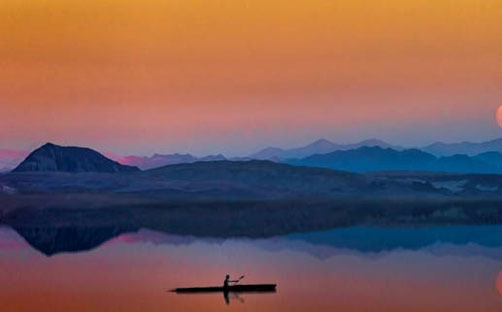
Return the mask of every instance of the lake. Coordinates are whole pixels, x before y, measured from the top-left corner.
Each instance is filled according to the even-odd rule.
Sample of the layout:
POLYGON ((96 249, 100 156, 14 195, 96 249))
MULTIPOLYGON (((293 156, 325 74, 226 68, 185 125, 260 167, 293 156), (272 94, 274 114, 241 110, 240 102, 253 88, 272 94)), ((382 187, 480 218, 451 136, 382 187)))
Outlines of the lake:
MULTIPOLYGON (((222 238, 215 239, 172 235, 145 229, 132 233, 119 234, 100 245, 85 251, 61 252, 48 256, 33 247, 11 227, 0 227, 0 300, 4 311, 220 311, 224 309, 238 311, 497 311, 502 307, 502 226, 442 226, 444 227, 384 228, 352 227, 319 232, 300 233, 266 239, 222 238), (229 294, 227 303, 222 293, 191 295, 180 295, 166 291, 176 287, 217 285, 222 283, 226 272, 235 277, 245 274, 245 283, 277 283, 277 293, 229 294)), ((81 242, 74 240, 77 247, 81 242)))

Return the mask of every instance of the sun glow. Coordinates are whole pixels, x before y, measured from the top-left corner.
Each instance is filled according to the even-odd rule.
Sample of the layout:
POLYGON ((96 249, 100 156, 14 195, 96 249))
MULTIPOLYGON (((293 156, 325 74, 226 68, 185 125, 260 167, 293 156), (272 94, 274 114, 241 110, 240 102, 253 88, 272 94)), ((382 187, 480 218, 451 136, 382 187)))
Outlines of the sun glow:
POLYGON ((497 122, 500 128, 501 127, 502 129, 502 105, 497 109, 496 118, 497 122))
POLYGON ((478 127, 473 131, 468 125, 479 121, 483 126, 493 121, 493 103, 500 101, 502 37, 502 0, 401 0, 303 1, 297 0, 255 1, 152 0, 1 0, 0 5, 0 140, 2 147, 30 149, 51 140, 66 144, 78 144, 121 153, 152 154, 156 152, 190 151, 202 154, 225 151, 237 154, 253 152, 264 144, 295 145, 326 136, 346 141, 371 137, 377 130, 380 137, 412 145, 428 142, 430 132, 442 134, 434 139, 451 140, 492 137, 497 129, 478 127), (454 125, 456 131, 447 131, 454 125))

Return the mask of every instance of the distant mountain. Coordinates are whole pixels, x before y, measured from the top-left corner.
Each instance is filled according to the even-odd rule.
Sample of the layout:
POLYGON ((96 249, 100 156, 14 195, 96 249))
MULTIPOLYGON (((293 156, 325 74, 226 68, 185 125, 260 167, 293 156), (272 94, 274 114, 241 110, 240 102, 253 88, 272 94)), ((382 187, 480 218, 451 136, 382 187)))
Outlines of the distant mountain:
MULTIPOLYGON (((450 197, 459 198, 502 198, 502 175, 460 174, 456 172, 492 172, 494 166, 465 155, 439 158, 416 149, 399 151, 377 147, 362 147, 358 149, 311 156, 291 163, 298 166, 261 160, 241 161, 202 161, 165 166, 132 174, 113 174, 118 171, 138 171, 136 167, 123 166, 90 149, 74 147, 64 147, 46 144, 32 153, 14 172, 0 175, 0 197, 8 199, 0 209, 11 211, 19 207, 41 206, 46 207, 68 205, 82 207, 136 205, 159 203, 177 203, 185 201, 203 202, 251 200, 255 205, 268 200, 293 200, 285 205, 295 205, 300 202, 309 205, 314 202, 336 198, 343 198, 350 201, 381 198, 404 199, 426 199, 450 197), (23 199, 25 194, 51 194, 41 203, 37 196, 23 199), (381 171, 376 173, 361 174, 349 171, 381 171), (456 173, 428 173, 422 171, 448 171, 456 173), (317 167, 342 169, 346 171, 335 170, 317 167), (389 172, 395 169, 402 172, 389 172)), ((480 159, 488 159, 495 164, 502 155, 489 154, 479 156, 480 159)))
POLYGON ((189 154, 177 154, 167 154, 169 155, 155 154, 151 157, 131 156, 127 156, 118 161, 123 164, 126 165, 136 166, 143 170, 146 170, 163 166, 168 165, 183 163, 191 163, 197 161, 197 158, 189 154))
POLYGON ((320 139, 306 146, 298 148, 288 149, 284 149, 273 147, 266 148, 247 157, 254 159, 267 160, 282 160, 294 158, 302 158, 317 154, 324 154, 336 151, 350 150, 365 146, 371 147, 376 146, 384 148, 393 148, 397 150, 403 149, 400 147, 391 145, 383 141, 376 139, 371 139, 352 144, 336 144, 325 139, 320 139))
POLYGON ((496 152, 487 152, 471 157, 474 159, 480 161, 489 165, 493 167, 493 168, 497 168, 501 173, 502 171, 502 153, 496 152))
POLYGON ((227 160, 226 157, 221 154, 217 154, 219 155, 210 155, 199 158, 198 161, 220 161, 227 160))
POLYGON ((17 167, 12 171, 17 172, 31 172, 35 171, 50 172, 129 172, 138 171, 140 170, 136 167, 122 165, 89 148, 59 146, 51 143, 47 143, 34 151, 17 167))
POLYGON ((30 152, 24 151, 14 150, 0 149, 0 172, 9 171, 18 166, 29 153, 30 152))
POLYGON ((361 148, 344 151, 340 151, 324 154, 317 154, 298 160, 289 160, 288 163, 292 164, 327 168, 344 170, 356 172, 390 170, 408 170, 412 167, 422 170, 425 168, 429 169, 433 165, 437 158, 430 154, 414 149, 399 151, 390 148, 372 147, 359 147, 361 148))
POLYGON ((250 155, 246 158, 253 159, 264 160, 268 160, 285 154, 289 151, 279 148, 273 147, 270 147, 263 149, 256 153, 250 155))
POLYGON ((456 155, 439 158, 429 153, 415 149, 410 149, 399 151, 390 148, 372 147, 361 147, 361 148, 345 151, 338 151, 330 153, 313 155, 302 159, 294 159, 286 161, 290 164, 344 170, 356 172, 379 171, 430 171, 451 172, 474 173, 502 173, 502 154, 497 153, 483 154, 474 157, 470 157, 466 155, 456 155))
POLYGON ((155 154, 151 157, 131 156, 121 157, 116 159, 119 163, 126 165, 136 166, 143 170, 146 170, 161 167, 168 165, 180 164, 185 163, 191 163, 199 161, 210 161, 227 160, 224 156, 220 154, 216 155, 210 155, 199 158, 194 156, 190 154, 177 154, 155 154))
POLYGON ((438 142, 425 147, 421 148, 422 150, 437 156, 450 156, 458 154, 464 154, 469 156, 473 156, 479 154, 489 152, 497 152, 502 153, 502 139, 497 139, 493 140, 479 143, 466 142, 456 143, 446 143, 438 142))

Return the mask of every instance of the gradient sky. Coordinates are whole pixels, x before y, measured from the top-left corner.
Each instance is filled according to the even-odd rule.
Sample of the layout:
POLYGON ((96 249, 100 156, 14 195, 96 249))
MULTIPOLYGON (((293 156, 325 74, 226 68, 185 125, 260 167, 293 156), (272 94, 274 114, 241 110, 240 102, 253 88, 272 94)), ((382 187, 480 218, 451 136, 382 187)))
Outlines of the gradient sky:
POLYGON ((106 152, 148 154, 155 152, 190 152, 201 154, 222 152, 229 155, 247 154, 267 145, 297 146, 322 137, 341 143, 374 137, 409 146, 440 140, 448 141, 493 139, 502 135, 495 121, 495 111, 502 103, 502 0, 490 0, 211 0, 1 0, 0 5, 0 148, 32 148, 43 142, 90 146, 106 152))

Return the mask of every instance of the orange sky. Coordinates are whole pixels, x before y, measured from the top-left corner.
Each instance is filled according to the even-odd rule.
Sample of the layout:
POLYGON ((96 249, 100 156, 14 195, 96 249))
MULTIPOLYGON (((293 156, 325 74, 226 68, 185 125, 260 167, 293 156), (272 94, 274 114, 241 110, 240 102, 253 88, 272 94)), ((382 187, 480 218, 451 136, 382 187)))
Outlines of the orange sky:
POLYGON ((267 145, 292 146, 322 137, 341 142, 375 137, 406 145, 421 144, 436 140, 481 140, 501 136, 494 118, 496 108, 502 103, 502 2, 498 0, 303 0, 38 0, 1 0, 0 5, 0 147, 30 148, 49 140, 64 144, 87 145, 103 150, 124 153, 178 152, 242 154, 267 145))

